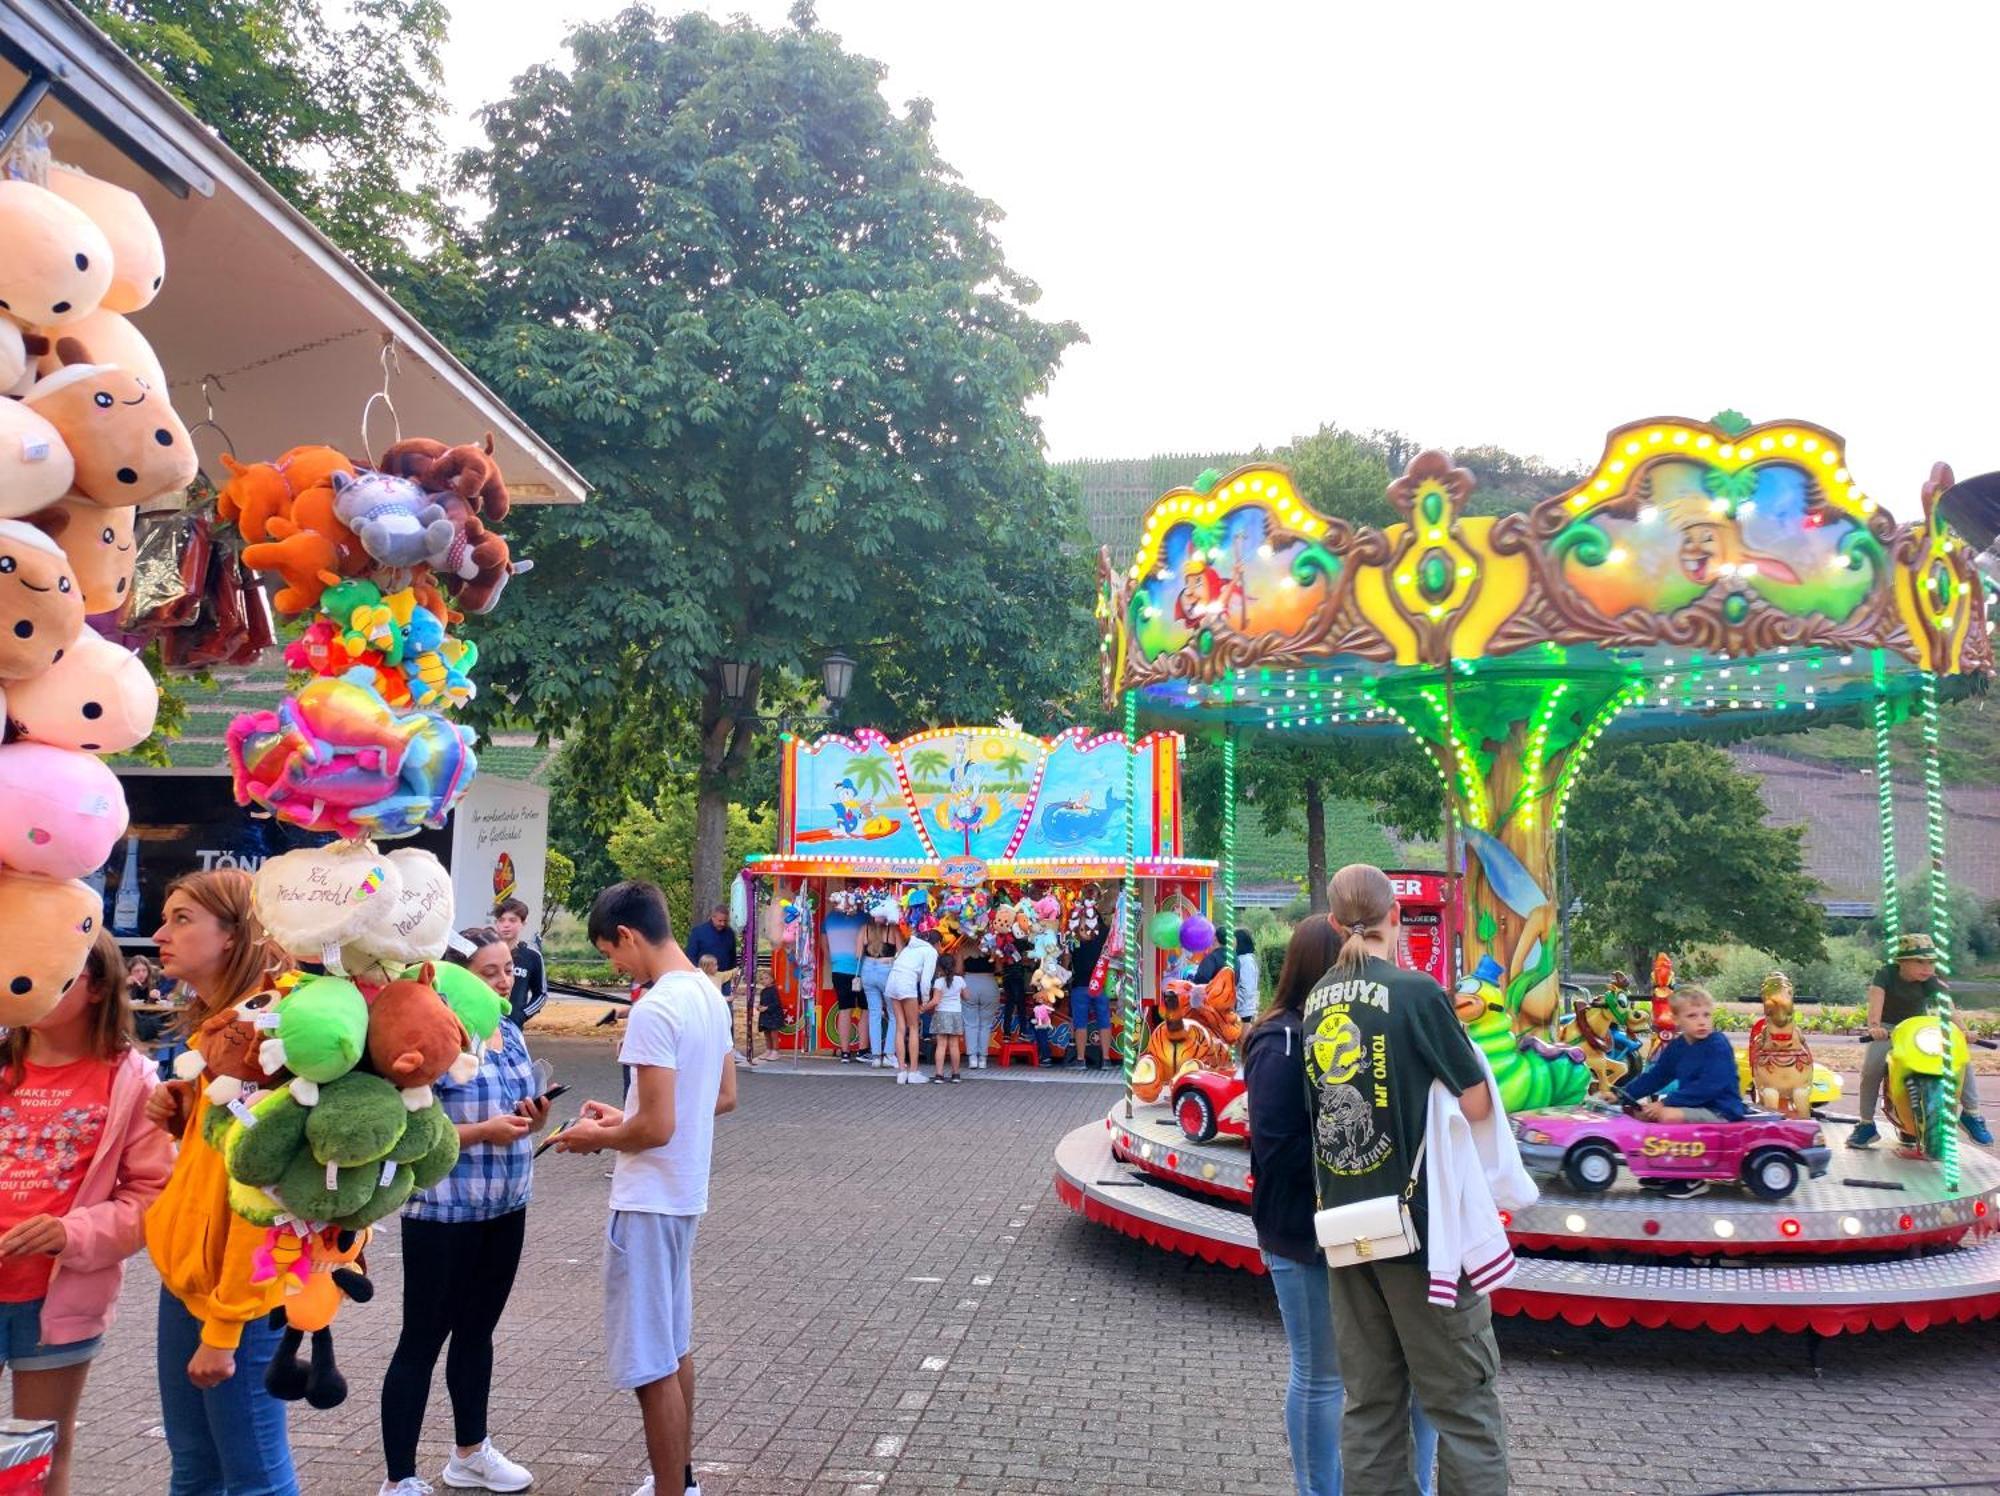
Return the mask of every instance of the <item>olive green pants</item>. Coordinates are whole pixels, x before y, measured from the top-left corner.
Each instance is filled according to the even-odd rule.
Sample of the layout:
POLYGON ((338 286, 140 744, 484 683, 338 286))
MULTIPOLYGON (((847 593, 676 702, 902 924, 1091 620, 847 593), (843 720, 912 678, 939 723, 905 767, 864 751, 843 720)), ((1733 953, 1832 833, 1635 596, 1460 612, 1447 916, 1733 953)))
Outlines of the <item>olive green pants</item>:
POLYGON ((1429 1274, 1419 1259, 1331 1269, 1331 1300, 1345 1400, 1342 1428, 1344 1496, 1411 1496, 1415 1489, 1409 1432, 1409 1399, 1413 1393, 1438 1432, 1437 1496, 1504 1496, 1508 1489, 1505 1427, 1497 1390, 1498 1350, 1491 1324, 1491 1302, 1460 1284, 1458 1308, 1441 1309, 1428 1302, 1429 1274))

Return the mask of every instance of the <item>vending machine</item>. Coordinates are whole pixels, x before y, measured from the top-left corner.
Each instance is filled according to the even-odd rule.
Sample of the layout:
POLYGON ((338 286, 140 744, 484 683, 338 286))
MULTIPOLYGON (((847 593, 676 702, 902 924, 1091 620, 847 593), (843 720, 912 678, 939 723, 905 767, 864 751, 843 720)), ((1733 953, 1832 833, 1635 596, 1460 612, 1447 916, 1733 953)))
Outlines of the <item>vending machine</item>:
POLYGON ((1459 911, 1457 879, 1436 871, 1395 870, 1387 872, 1402 908, 1400 965, 1426 972, 1449 991, 1455 984, 1462 966, 1462 924, 1459 911))

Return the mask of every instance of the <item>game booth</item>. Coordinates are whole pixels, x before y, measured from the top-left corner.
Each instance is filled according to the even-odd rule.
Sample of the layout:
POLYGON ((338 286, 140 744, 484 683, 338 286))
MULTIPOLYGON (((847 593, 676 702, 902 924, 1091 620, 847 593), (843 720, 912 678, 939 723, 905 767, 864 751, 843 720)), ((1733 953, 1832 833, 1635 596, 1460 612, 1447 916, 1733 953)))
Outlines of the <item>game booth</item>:
MULTIPOLYGON (((1130 566, 1099 559, 1103 687, 1133 733, 1144 723, 1218 735, 1224 756, 1225 814, 1218 923, 1231 923, 1235 748, 1242 735, 1415 737, 1438 770, 1460 868, 1461 964, 1447 989, 1493 1071, 1540 1198, 1506 1217, 1518 1271, 1493 1297, 1499 1312, 1616 1325, 1839 1331, 1970 1321, 2000 1315, 2000 1244, 1992 1234, 2000 1161, 1959 1138, 1959 1070, 1968 1049, 1946 996, 1896 1029, 1890 1062, 1891 1121, 1921 1140, 1916 1157, 1849 1149, 1835 1081, 1812 1060, 1783 977, 1770 980, 1744 1079, 1753 1117, 1740 1124, 1647 1123, 1619 1105, 1613 1090, 1668 1036, 1671 956, 1648 973, 1581 1000, 1560 984, 1557 843, 1579 770, 1605 734, 1728 739, 1832 720, 1868 720, 1876 733, 1888 944, 1899 940, 1889 750, 1898 723, 1922 734, 1930 856, 1928 932, 1948 961, 1938 703, 1984 687, 1993 670, 1983 590, 1969 549, 1943 519, 1953 475, 1940 463, 1922 489, 1922 517, 1901 525, 1850 474, 1841 437, 1801 420, 1752 423, 1729 411, 1709 421, 1659 417, 1616 429, 1584 481, 1520 514, 1468 515, 1474 476, 1437 451, 1420 454, 1387 493, 1404 520, 1381 530, 1315 511, 1280 467, 1256 464, 1167 493, 1151 507, 1130 566), (1697 1178, 1711 1187, 1686 1199, 1657 1186, 1697 1178)), ((1261 1272, 1247 1208, 1251 1180, 1241 1084, 1230 1052, 1196 1065, 1126 1030, 1127 1097, 1057 1147, 1056 1193, 1081 1214, 1162 1247, 1261 1272)), ((1331 1043, 1308 1047, 1309 1070, 1339 1062, 1331 1043)))
MULTIPOLYGON (((1101 989, 1118 946, 1120 906, 1146 913, 1132 940, 1135 1001, 1149 1001, 1184 928, 1197 945, 1215 937, 1206 917, 1214 862, 1183 857, 1179 734, 1159 731, 1142 738, 1071 728, 1048 740, 1004 725, 935 729, 894 741, 871 729, 782 743, 777 851, 748 859, 740 883, 748 907, 746 963, 778 991, 786 1022, 775 1047, 804 1052, 832 1050, 838 1045, 827 921, 847 941, 870 912, 891 905, 904 940, 924 930, 942 930, 941 950, 1067 970, 1075 949, 1094 944, 1103 952, 1089 975, 1101 989)), ((989 1057, 998 1064, 1034 1063, 1033 1036, 1011 1038, 997 1026, 989 1057)), ((1057 1005, 1051 1050, 1065 1057, 1073 1043, 1066 996, 1057 1005)))

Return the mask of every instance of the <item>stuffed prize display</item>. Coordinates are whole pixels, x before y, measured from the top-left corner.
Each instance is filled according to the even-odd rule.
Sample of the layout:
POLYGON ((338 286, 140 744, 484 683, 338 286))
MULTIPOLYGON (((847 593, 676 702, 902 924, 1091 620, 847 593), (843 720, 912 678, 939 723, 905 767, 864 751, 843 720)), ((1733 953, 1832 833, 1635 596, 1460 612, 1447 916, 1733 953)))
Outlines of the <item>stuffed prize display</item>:
MULTIPOLYGON (((226 737, 237 799, 294 825, 354 841, 399 839, 444 824, 477 770, 474 735, 447 716, 473 698, 477 648, 450 632, 467 614, 491 611, 507 582, 533 565, 513 558, 505 540, 488 528, 511 508, 488 436, 484 446, 415 439, 397 442, 369 469, 329 447, 296 447, 267 463, 224 458, 232 477, 218 495, 218 513, 245 537, 244 563, 280 578, 273 606, 304 621, 285 658, 303 679, 274 709, 239 715, 226 737)), ((417 959, 399 951, 399 965, 417 959)))
POLYGON ((152 734, 158 691, 140 660, 86 623, 86 614, 105 614, 109 633, 132 578, 134 506, 179 496, 196 473, 189 433, 169 403, 161 370, 144 337, 122 314, 142 311, 162 285, 166 269, 159 235, 136 194, 49 159, 45 128, 28 126, 0 184, 0 711, 5 713, 5 745, 0 747, 0 1027, 31 1023, 48 1012, 80 970, 103 916, 101 897, 82 881, 100 869, 126 832, 128 813, 121 786, 100 756, 130 750, 152 734))

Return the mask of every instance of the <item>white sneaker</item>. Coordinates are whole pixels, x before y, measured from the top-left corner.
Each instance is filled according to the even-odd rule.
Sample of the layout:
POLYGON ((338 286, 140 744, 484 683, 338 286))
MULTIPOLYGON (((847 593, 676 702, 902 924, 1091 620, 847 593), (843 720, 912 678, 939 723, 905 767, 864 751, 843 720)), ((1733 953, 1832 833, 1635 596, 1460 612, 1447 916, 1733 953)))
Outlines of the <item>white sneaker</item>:
POLYGON ((435 1496, 435 1488, 428 1482, 414 1476, 392 1483, 385 1480, 379 1489, 378 1496, 435 1496))
POLYGON ((649 1475, 641 1486, 633 1492, 631 1496, 655 1496, 656 1489, 654 1477, 649 1475))
POLYGON ((928 1083, 930 1078, 920 1073, 912 1072, 907 1072, 908 1083, 914 1085, 922 1085, 928 1083))
POLYGON ((482 1489, 494 1492, 520 1492, 532 1485, 534 1478, 530 1471, 509 1459, 495 1447, 489 1437, 470 1457, 460 1457, 454 1452, 444 1468, 441 1478, 447 1486, 462 1489, 482 1489))

